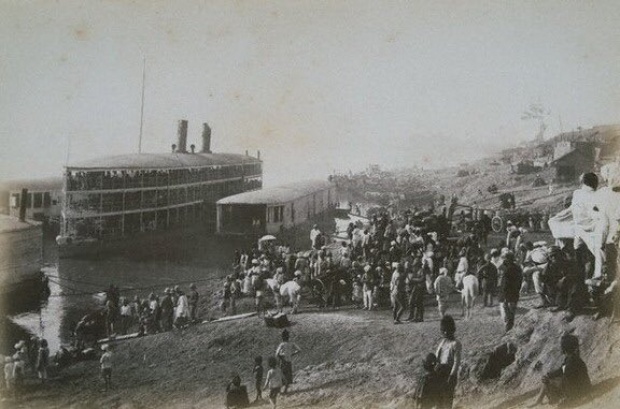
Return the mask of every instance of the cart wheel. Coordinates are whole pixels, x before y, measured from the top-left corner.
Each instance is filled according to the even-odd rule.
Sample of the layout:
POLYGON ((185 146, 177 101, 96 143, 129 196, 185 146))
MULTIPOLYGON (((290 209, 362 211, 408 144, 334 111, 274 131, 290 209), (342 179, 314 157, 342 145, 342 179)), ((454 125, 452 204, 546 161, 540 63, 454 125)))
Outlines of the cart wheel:
POLYGON ((494 216, 492 219, 491 224, 492 230, 497 233, 499 233, 503 230, 503 226, 504 224, 502 219, 498 216, 494 216))

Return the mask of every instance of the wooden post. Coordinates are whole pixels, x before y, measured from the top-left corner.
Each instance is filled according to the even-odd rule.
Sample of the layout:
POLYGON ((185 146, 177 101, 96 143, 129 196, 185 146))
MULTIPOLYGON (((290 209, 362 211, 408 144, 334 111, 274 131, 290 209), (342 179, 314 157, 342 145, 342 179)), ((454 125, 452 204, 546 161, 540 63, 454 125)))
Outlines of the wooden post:
POLYGON ((21 192, 20 199, 19 216, 19 220, 23 222, 25 221, 27 208, 28 189, 23 188, 21 192))

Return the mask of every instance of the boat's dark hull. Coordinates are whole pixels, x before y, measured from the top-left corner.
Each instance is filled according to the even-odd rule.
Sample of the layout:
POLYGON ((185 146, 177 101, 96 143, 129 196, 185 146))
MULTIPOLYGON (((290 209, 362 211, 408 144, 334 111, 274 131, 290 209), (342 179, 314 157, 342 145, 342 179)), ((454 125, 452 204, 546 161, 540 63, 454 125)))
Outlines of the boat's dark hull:
POLYGON ((84 243, 73 243, 58 245, 59 258, 99 258, 117 255, 136 259, 155 260, 169 260, 194 258, 201 253, 207 251, 215 258, 230 258, 235 248, 243 248, 254 242, 254 238, 245 235, 225 240, 215 235, 212 226, 197 225, 192 227, 186 227, 163 231, 150 232, 132 236, 84 243))

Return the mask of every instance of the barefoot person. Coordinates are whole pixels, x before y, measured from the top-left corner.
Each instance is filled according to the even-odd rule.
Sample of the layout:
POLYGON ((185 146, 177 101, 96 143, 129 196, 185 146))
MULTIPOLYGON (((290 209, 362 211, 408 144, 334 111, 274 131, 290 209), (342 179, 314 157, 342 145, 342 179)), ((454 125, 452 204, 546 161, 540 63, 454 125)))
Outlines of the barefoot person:
POLYGON ((452 406, 457 380, 458 371, 460 366, 462 346, 460 342, 455 337, 456 328, 454 320, 451 315, 446 315, 441 319, 440 328, 443 337, 436 351, 436 355, 438 364, 438 373, 440 380, 440 395, 438 408, 443 409, 450 409, 452 406))
POLYGON ((449 295, 454 291, 454 286, 451 279, 448 275, 448 269, 444 267, 440 268, 440 273, 434 283, 434 289, 438 305, 438 309, 440 317, 444 317, 446 313, 448 307, 449 295))
POLYGON ((282 372, 277 365, 277 361, 275 357, 269 357, 268 362, 269 370, 268 370, 266 379, 265 384, 263 389, 269 389, 269 400, 272 405, 272 409, 276 409, 277 401, 277 397, 280 392, 283 382, 283 376, 282 372))
POLYGON ((513 252, 509 251, 504 254, 504 261, 499 270, 499 294, 498 298, 500 305, 500 313, 505 324, 505 331, 507 332, 513 328, 517 308, 517 304, 519 300, 522 281, 522 268, 515 263, 515 257, 513 252))
POLYGON ((440 384, 438 374, 435 369, 437 364, 437 358, 433 353, 429 353, 423 362, 424 373, 419 377, 415 393, 415 409, 429 409, 436 408, 439 404, 440 384))
POLYGON ((254 403, 256 403, 262 400, 262 392, 263 370, 263 361, 262 356, 256 356, 254 362, 253 373, 255 380, 256 397, 254 403))
POLYGON ((465 275, 462 280, 462 287, 461 293, 462 301, 463 317, 468 321, 471 317, 471 311, 474 305, 476 297, 479 292, 479 286, 478 279, 471 271, 467 271, 465 275))
POLYGON ((102 348, 104 352, 100 359, 101 373, 104 384, 105 390, 108 391, 111 387, 112 369, 113 365, 112 360, 113 356, 112 353, 112 349, 110 345, 104 345, 102 348))
POLYGON ((283 393, 287 393, 289 387, 293 382, 292 356, 300 352, 302 350, 294 343, 289 341, 289 333, 286 329, 281 333, 282 341, 276 349, 276 355, 280 360, 280 365, 282 370, 283 380, 283 393))

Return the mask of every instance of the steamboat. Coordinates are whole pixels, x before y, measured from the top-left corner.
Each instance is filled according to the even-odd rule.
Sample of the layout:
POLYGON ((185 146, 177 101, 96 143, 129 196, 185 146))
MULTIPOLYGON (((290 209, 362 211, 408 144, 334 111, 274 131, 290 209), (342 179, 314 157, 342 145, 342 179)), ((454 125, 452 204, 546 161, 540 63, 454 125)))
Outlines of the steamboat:
POLYGON ((61 258, 139 247, 151 243, 166 246, 175 243, 191 232, 214 232, 216 223, 216 202, 225 197, 262 188, 262 162, 258 151, 256 158, 247 154, 215 153, 211 152, 211 129, 207 123, 203 124, 201 151, 196 151, 194 144, 187 151, 187 136, 188 122, 182 119, 178 123, 177 144, 173 144, 171 153, 141 153, 104 157, 65 166, 63 182, 60 233, 56 240, 61 258))

